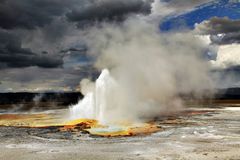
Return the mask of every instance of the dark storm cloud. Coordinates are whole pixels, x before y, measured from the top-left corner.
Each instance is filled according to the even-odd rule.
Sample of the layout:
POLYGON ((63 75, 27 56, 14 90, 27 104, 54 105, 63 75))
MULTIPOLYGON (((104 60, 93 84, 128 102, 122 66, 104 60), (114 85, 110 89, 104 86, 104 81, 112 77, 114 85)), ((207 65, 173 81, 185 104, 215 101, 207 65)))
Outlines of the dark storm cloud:
POLYGON ((0 68, 15 67, 22 67, 35 66, 49 68, 59 67, 63 65, 63 57, 59 56, 61 50, 65 50, 68 48, 74 48, 73 44, 78 45, 73 42, 70 44, 73 27, 77 24, 88 22, 107 20, 117 20, 124 19, 124 17, 131 13, 150 13, 151 8, 150 5, 151 0, 146 2, 142 0, 84 0, 69 0, 65 1, 59 0, 0 0, 0 68), (52 54, 44 54, 48 52, 52 54))
POLYGON ((214 17, 209 20, 203 22, 196 27, 200 30, 200 32, 207 34, 219 34, 223 33, 227 34, 228 33, 239 32, 240 30, 240 20, 232 20, 226 17, 224 18, 214 17))
POLYGON ((93 1, 89 1, 83 5, 78 8, 73 9, 70 13, 67 14, 67 18, 71 21, 76 22, 80 25, 86 24, 87 23, 97 21, 116 21, 123 20, 128 15, 132 13, 146 13, 144 14, 150 13, 151 9, 151 5, 152 0, 146 1, 146 2, 142 0, 106 0, 91 0, 93 1))
MULTIPOLYGON (((43 30, 57 19, 58 19, 64 16, 64 13, 74 5, 76 0, 60 1, 62 0, 18 0, 20 1, 12 0, 0 0, 0 29, 0 49, 0 68, 17 67, 23 67, 36 66, 46 68, 54 68, 62 66, 63 62, 62 57, 58 53, 54 53, 48 50, 41 50, 41 46, 33 46, 25 47, 25 39, 29 37, 33 37, 29 40, 30 42, 41 38, 38 36, 34 36, 34 29, 37 32, 43 30)), ((64 34, 64 28, 62 28, 60 23, 58 28, 50 29, 46 32, 46 36, 45 43, 52 42, 49 46, 53 45, 56 42, 50 38, 59 37, 58 35, 64 34)))
POLYGON ((30 49, 22 47, 21 40, 16 35, 9 33, 6 31, 0 30, 0 68, 11 67, 22 67, 37 66, 45 68, 52 68, 61 66, 63 62, 61 57, 60 56, 45 54, 41 54, 33 53, 30 49))
POLYGON ((210 0, 162 0, 163 2, 167 2, 169 6, 177 8, 190 8, 206 3, 212 1, 210 0))
POLYGON ((207 20, 196 26, 196 30, 201 34, 209 34, 211 35, 210 39, 211 38, 212 43, 219 44, 223 44, 240 43, 240 20, 232 20, 228 18, 225 17, 225 18, 214 17, 209 20, 207 20))
POLYGON ((240 32, 232 32, 234 33, 229 33, 221 35, 211 35, 210 38, 212 42, 213 43, 221 45, 222 44, 229 44, 236 43, 240 43, 240 32))
POLYGON ((58 16, 62 15, 67 8, 70 7, 72 0, 67 1, 55 0, 1 0, 0 3, 0 27, 7 29, 20 28, 33 29, 36 27, 41 27, 45 25, 50 23, 56 16, 58 16))
POLYGON ((153 0, 97 0, 64 0, 66 1, 58 0, 0 0, 0 27, 6 29, 22 28, 27 29, 34 29, 37 27, 42 27, 46 25, 51 23, 56 17, 60 17, 64 18, 66 16, 71 21, 80 23, 84 21, 88 21, 89 22, 93 21, 110 20, 117 20, 124 19, 125 16, 130 13, 150 13, 151 8, 150 4, 153 0))

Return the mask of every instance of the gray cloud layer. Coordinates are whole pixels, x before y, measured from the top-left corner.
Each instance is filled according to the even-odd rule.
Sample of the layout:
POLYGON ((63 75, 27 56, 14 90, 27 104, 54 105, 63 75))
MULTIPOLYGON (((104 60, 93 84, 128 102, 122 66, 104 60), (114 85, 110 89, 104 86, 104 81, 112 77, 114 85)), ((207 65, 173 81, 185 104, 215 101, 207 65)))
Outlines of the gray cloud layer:
POLYGON ((197 29, 201 32, 207 34, 213 34, 228 33, 239 32, 240 28, 240 20, 232 20, 226 17, 224 18, 214 17, 209 20, 203 22, 197 26, 197 29))
POLYGON ((92 0, 94 1, 89 1, 84 4, 80 7, 72 10, 71 12, 67 14, 67 18, 71 21, 76 22, 81 25, 82 25, 86 24, 90 22, 101 21, 116 21, 123 20, 128 14, 135 13, 150 13, 151 9, 150 3, 148 2, 152 1, 146 2, 142 0, 114 0, 100 0, 102 1, 96 0, 92 0))
POLYGON ((80 0, 82 1, 74 0, 63 1, 59 0, 23 0, 19 1, 13 0, 2 0, 0 3, 0 27, 6 29, 22 28, 27 29, 34 29, 37 27, 42 27, 52 22, 55 18, 60 16, 64 17, 65 16, 71 21, 77 22, 86 21, 112 20, 122 19, 126 15, 130 13, 149 13, 151 8, 150 9, 150 4, 151 0, 147 1, 139 0, 102 0, 80 0))
POLYGON ((47 24, 48 24, 57 16, 58 16, 62 15, 67 8, 71 6, 68 5, 72 4, 72 0, 67 1, 53 0, 23 0, 19 1, 13 0, 1 0, 0 5, 0 26, 5 29, 24 28, 29 29, 33 29, 37 27, 42 27, 47 24))
POLYGON ((214 17, 209 20, 205 21, 200 24, 199 23, 196 27, 197 32, 201 34, 210 34, 211 36, 211 41, 214 43, 219 44, 223 44, 240 43, 240 20, 232 20, 226 17, 224 18, 214 17))
POLYGON ((240 43, 240 31, 238 32, 236 32, 224 34, 219 36, 220 35, 211 35, 211 37, 210 38, 213 43, 220 44, 229 44, 236 43, 240 43))
POLYGON ((209 0, 171 0, 169 1, 168 1, 170 6, 173 6, 177 8, 179 7, 186 8, 190 8, 194 6, 198 6, 198 5, 211 1, 209 0))
POLYGON ((21 47, 21 40, 16 35, 0 30, 0 68, 13 67, 20 67, 37 66, 45 68, 53 68, 61 66, 63 62, 61 58, 59 57, 54 57, 49 55, 44 52, 45 53, 39 54, 33 53, 30 49, 21 47))
POLYGON ((49 68, 61 67, 63 64, 63 54, 60 52, 69 48, 74 48, 79 41, 71 31, 80 32, 75 29, 75 23, 79 26, 82 24, 90 24, 96 21, 114 21, 123 20, 128 14, 139 13, 150 13, 150 3, 142 0, 114 0, 116 1, 108 0, 80 0, 70 0, 66 1, 56 0, 23 0, 19 1, 11 0, 1 0, 0 5, 0 68, 15 67, 24 67, 35 66, 49 68), (75 45, 74 42, 69 42, 69 39, 76 39, 75 45), (43 53, 50 53, 48 54, 41 54, 43 53))

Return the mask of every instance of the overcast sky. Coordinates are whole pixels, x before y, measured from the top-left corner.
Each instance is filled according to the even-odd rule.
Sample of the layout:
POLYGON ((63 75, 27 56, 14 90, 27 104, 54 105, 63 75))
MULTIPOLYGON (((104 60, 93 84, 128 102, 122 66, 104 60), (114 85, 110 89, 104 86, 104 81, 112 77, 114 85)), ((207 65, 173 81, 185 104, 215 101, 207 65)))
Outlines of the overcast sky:
MULTIPOLYGON (((79 83, 82 78, 87 77, 94 77, 97 72, 93 67, 94 57, 88 56, 87 50, 82 35, 85 29, 92 25, 97 25, 103 23, 121 23, 128 17, 132 15, 149 15, 153 10, 151 3, 155 0, 60 0, 0 0, 0 92, 16 91, 42 91, 40 90, 54 91, 73 90, 79 83)), ((240 42, 240 21, 237 20, 233 21, 227 18, 212 18, 196 26, 197 33, 204 35, 211 35, 211 40, 213 44, 220 45, 225 45, 240 42)), ((169 9, 169 14, 178 14, 189 11, 202 4, 211 0, 165 0, 161 2, 169 9)), ((160 12, 165 12, 161 6, 154 9, 160 12)))

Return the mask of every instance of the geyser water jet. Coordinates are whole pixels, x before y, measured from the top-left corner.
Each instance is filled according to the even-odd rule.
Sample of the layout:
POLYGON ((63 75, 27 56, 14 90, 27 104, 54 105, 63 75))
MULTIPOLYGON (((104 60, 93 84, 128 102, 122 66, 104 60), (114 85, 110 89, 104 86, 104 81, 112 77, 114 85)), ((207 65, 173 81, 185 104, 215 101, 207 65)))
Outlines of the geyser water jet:
POLYGON ((107 122, 107 111, 110 109, 111 105, 108 100, 109 98, 115 94, 113 93, 117 91, 116 89, 117 85, 115 81, 111 76, 109 70, 105 69, 104 69, 97 80, 96 81, 94 88, 86 93, 86 94, 82 100, 80 100, 78 104, 70 107, 71 118, 74 119, 83 118, 90 119, 94 119, 98 120, 101 124, 106 124, 107 122))

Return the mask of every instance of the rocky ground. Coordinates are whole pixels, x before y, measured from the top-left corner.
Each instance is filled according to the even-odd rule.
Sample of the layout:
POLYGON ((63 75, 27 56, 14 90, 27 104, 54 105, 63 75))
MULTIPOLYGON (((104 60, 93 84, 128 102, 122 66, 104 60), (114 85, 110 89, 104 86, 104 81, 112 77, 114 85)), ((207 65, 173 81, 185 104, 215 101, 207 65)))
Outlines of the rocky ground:
POLYGON ((60 132, 56 127, 42 128, 28 128, 6 127, 0 127, 0 160, 14 160, 18 159, 31 160, 46 160, 50 159, 63 160, 77 160, 81 159, 92 160, 110 160, 114 159, 119 160, 129 160, 133 159, 142 160, 160 160, 164 159, 168 160, 175 159, 183 160, 202 159, 206 160, 210 159, 223 160, 240 160, 240 107, 229 107, 225 108, 222 107, 218 108, 193 108, 196 112, 205 110, 202 114, 185 115, 175 119, 168 118, 168 119, 157 121, 158 125, 162 126, 164 130, 149 135, 130 137, 107 138, 99 137, 95 137, 85 133, 60 132))

